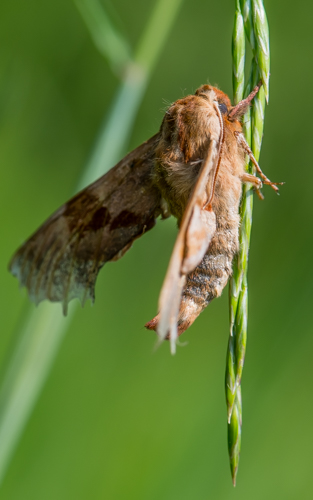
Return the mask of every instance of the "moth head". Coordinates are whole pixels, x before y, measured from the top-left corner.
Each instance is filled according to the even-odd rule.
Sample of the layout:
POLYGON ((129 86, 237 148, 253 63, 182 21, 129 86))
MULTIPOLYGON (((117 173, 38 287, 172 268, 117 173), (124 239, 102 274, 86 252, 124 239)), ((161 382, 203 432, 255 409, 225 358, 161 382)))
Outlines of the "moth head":
POLYGON ((259 82, 249 95, 244 99, 234 106, 231 105, 231 102, 228 96, 220 90, 216 88, 209 85, 203 85, 196 91, 195 95, 196 95, 212 102, 217 101, 221 113, 229 122, 234 122, 242 117, 246 113, 250 106, 252 101, 257 94, 262 85, 262 81, 259 82))
POLYGON ((195 95, 199 96, 212 103, 217 102, 220 111, 222 115, 227 115, 231 108, 231 102, 228 96, 223 92, 217 88, 209 85, 203 85, 196 91, 195 95))
POLYGON ((213 104, 214 101, 218 104, 219 110, 223 117, 229 121, 233 122, 241 118, 246 112, 250 105, 251 101, 244 100, 235 106, 232 106, 231 102, 228 96, 223 92, 217 88, 209 85, 203 85, 196 91, 196 95, 205 99, 209 101, 213 104))

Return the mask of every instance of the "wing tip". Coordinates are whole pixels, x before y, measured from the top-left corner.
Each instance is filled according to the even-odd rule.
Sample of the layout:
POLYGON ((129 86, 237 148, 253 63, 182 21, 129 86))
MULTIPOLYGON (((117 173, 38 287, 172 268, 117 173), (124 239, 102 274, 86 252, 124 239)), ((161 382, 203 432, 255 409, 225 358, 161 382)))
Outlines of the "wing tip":
POLYGON ((159 313, 158 315, 153 318, 153 319, 149 321, 144 325, 146 329, 151 330, 149 331, 154 331, 156 332, 158 324, 159 318, 159 313))

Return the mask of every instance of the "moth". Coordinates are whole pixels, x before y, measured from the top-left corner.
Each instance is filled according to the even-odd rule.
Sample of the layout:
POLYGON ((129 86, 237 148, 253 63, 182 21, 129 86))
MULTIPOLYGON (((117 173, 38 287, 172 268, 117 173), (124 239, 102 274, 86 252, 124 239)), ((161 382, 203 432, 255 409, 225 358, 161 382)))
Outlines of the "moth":
POLYGON ((118 260, 131 247, 132 243, 155 225, 157 217, 166 218, 171 215, 176 217, 179 230, 160 296, 158 315, 144 326, 156 331, 160 339, 170 338, 173 353, 177 337, 184 332, 211 301, 220 295, 232 273, 232 260, 238 250, 239 208, 243 183, 251 183, 259 194, 263 183, 278 191, 278 187, 263 174, 244 137, 240 120, 261 86, 261 81, 246 99, 233 106, 225 93, 211 85, 203 85, 195 93, 174 102, 166 111, 159 132, 126 156, 106 174, 77 194, 54 213, 16 252, 10 263, 10 270, 28 290, 30 299, 37 304, 45 299, 62 302, 65 315, 70 300, 77 298, 84 304, 87 299, 94 301, 96 279, 99 271, 106 262, 118 260), (252 160, 261 178, 248 174, 244 167, 246 154, 252 160))

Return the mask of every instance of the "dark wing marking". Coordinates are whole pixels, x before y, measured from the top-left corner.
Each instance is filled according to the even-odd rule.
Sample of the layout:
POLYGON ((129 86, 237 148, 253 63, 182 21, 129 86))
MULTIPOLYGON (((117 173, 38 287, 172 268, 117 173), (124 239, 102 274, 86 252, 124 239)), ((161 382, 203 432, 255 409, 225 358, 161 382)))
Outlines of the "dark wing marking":
POLYGON ((93 302, 95 282, 99 271, 106 262, 121 257, 131 245, 133 241, 155 225, 155 219, 160 213, 161 194, 153 184, 152 173, 154 162, 154 154, 158 138, 158 134, 130 153, 106 174, 76 195, 58 210, 20 247, 11 260, 10 270, 28 290, 31 299, 37 304, 44 299, 63 302, 64 313, 66 314, 68 302, 77 296, 83 304, 89 297, 93 302))

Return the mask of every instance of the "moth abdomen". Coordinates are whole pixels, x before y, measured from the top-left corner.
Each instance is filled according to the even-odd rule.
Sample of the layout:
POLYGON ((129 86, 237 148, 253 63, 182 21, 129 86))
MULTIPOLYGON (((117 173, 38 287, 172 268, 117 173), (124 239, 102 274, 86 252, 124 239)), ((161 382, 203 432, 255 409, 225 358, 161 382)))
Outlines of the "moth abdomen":
POLYGON ((233 253, 228 251, 217 255, 208 252, 201 262, 192 273, 187 276, 186 284, 184 289, 178 317, 178 335, 182 334, 194 321, 199 315, 214 298, 220 296, 232 273, 232 265, 233 253))
MULTIPOLYGON (((236 230, 226 233, 220 231, 215 235, 207 252, 200 263, 186 278, 186 283, 183 292, 178 316, 177 325, 178 335, 181 335, 187 329, 214 298, 220 296, 232 273, 232 261, 238 245, 238 233, 236 230)), ((156 330, 158 325, 159 314, 145 325, 148 330, 156 330)))

